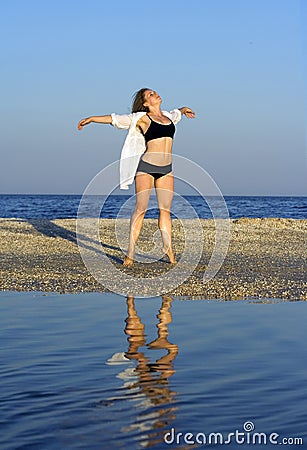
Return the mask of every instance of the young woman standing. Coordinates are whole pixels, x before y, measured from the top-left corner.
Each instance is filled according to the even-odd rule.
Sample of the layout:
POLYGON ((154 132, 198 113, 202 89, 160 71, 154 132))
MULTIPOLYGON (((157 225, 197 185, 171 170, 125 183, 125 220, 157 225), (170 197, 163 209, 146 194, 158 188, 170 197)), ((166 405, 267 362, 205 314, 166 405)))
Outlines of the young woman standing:
POLYGON ((194 118, 195 114, 189 107, 183 107, 169 112, 160 110, 162 100, 158 93, 148 88, 142 88, 135 94, 133 104, 132 113, 128 115, 118 115, 114 114, 102 116, 94 116, 81 120, 78 125, 79 130, 91 123, 110 124, 121 129, 128 129, 128 135, 122 150, 120 164, 120 189, 128 189, 128 185, 135 181, 136 205, 130 221, 129 249, 123 263, 126 267, 132 265, 135 251, 135 246, 142 227, 152 188, 155 187, 159 211, 158 225, 161 232, 163 244, 162 250, 168 257, 172 264, 176 263, 172 247, 171 205, 174 191, 174 177, 172 169, 172 147, 175 130, 175 124, 181 120, 182 113, 189 118, 194 118))

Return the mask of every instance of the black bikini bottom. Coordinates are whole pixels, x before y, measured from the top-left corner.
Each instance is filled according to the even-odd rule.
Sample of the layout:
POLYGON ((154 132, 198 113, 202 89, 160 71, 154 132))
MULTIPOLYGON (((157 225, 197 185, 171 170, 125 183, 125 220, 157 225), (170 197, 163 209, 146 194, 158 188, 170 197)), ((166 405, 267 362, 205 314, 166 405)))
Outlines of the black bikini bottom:
POLYGON ((169 164, 164 166, 160 166, 148 163, 148 162, 143 161, 143 159, 141 158, 138 165, 136 173, 139 172, 144 172, 149 174, 153 176, 155 180, 171 172, 172 172, 172 164, 169 164))

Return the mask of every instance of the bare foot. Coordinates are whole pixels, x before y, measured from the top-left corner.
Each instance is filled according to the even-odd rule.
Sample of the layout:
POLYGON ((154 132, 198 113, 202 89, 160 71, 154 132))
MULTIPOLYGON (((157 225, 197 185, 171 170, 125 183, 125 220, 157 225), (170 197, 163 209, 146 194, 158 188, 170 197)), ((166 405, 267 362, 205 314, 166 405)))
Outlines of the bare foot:
POLYGON ((163 253, 165 253, 168 257, 171 264, 175 264, 176 262, 173 251, 169 246, 167 249, 163 247, 162 249, 163 253))
POLYGON ((123 266, 130 267, 133 265, 133 258, 132 258, 128 256, 126 256, 123 262, 123 266))

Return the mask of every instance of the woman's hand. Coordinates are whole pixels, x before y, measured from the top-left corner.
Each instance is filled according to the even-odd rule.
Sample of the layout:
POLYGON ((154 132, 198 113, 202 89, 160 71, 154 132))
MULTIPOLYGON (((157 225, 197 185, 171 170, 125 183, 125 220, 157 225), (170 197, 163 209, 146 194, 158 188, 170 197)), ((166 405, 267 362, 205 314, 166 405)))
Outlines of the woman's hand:
POLYGON ((78 129, 81 130, 82 130, 83 126, 90 124, 92 122, 92 118, 90 117, 88 118, 82 119, 78 124, 78 129))
POLYGON ((188 118, 195 118, 195 112, 191 109, 188 107, 183 107, 178 109, 181 111, 182 115, 183 114, 188 118))

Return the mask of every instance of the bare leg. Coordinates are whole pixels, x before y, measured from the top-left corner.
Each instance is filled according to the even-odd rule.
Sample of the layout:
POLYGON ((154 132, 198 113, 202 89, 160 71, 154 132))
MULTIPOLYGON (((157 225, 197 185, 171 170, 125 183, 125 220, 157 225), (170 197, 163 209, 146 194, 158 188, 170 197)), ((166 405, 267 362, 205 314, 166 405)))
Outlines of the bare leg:
POLYGON ((173 196, 174 188, 174 178, 172 173, 170 173, 161 177, 155 181, 156 192, 160 214, 159 215, 158 225, 161 232, 162 237, 163 245, 162 251, 167 254, 171 263, 173 264, 176 262, 173 251, 172 246, 172 227, 170 213, 173 196))
POLYGON ((135 245, 139 236, 142 226, 148 203, 153 185, 154 178, 150 175, 145 173, 138 173, 135 179, 136 201, 136 205, 133 213, 130 220, 130 227, 129 244, 127 256, 125 258, 123 264, 125 266, 130 266, 133 264, 133 260, 135 251, 135 245))

